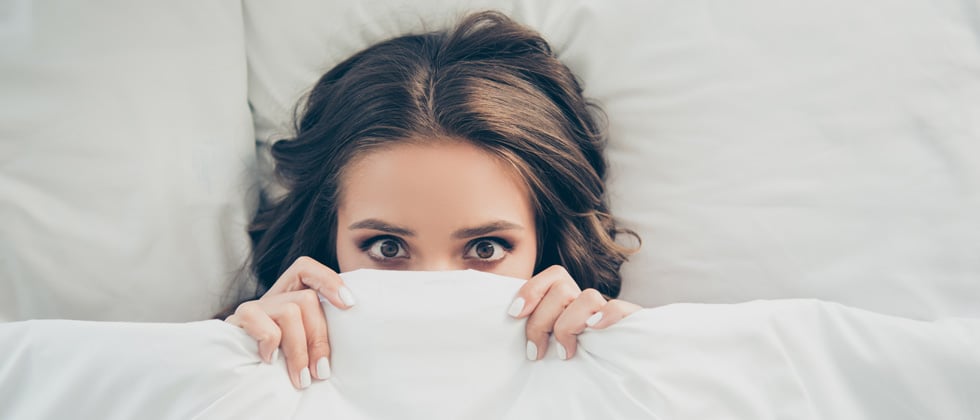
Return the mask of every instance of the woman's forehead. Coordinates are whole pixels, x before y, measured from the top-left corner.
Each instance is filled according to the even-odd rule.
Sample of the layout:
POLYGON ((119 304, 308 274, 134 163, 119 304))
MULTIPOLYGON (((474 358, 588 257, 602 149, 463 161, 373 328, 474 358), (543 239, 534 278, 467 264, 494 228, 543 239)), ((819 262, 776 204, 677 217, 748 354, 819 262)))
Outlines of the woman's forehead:
POLYGON ((392 221, 397 220, 427 224, 436 221, 442 224, 459 224, 468 225, 490 219, 503 219, 522 224, 533 224, 533 212, 526 184, 514 167, 491 153, 465 141, 437 141, 433 142, 408 142, 368 152, 353 162, 345 169, 341 182, 341 196, 338 205, 338 218, 375 218, 392 221))

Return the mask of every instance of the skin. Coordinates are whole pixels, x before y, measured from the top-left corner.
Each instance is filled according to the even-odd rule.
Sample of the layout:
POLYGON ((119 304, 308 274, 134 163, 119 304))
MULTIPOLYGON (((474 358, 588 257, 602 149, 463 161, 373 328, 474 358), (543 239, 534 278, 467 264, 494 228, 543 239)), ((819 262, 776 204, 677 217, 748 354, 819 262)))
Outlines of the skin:
MULTIPOLYGON (((546 351, 550 334, 559 342, 558 356, 567 359, 575 356, 578 335, 588 328, 603 329, 641 308, 620 300, 607 301, 594 289, 581 290, 563 267, 552 266, 533 276, 537 250, 537 235, 529 192, 515 170, 490 154, 466 142, 446 138, 439 141, 409 142, 372 152, 349 165, 342 181, 342 196, 338 207, 337 256, 341 272, 364 268, 425 271, 474 269, 529 280, 518 292, 509 314, 518 319, 527 318, 528 359, 539 360, 546 351)), ((277 348, 282 348, 293 385, 304 389, 312 380, 329 378, 329 345, 326 320, 317 295, 321 294, 333 305, 344 310, 357 304, 337 273, 309 257, 303 257, 294 262, 261 299, 242 303, 226 321, 239 326, 259 342, 259 356, 270 363, 277 348)))

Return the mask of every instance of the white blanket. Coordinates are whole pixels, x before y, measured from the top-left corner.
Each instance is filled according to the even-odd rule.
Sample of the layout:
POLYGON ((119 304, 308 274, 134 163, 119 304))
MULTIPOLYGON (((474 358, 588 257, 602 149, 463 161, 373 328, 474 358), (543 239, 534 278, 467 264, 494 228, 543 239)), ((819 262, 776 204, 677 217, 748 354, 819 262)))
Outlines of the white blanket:
POLYGON ((359 302, 348 312, 327 307, 332 349, 333 378, 296 391, 287 378, 283 360, 264 365, 256 354, 256 343, 236 327, 216 320, 182 324, 108 323, 71 321, 27 321, 0 325, 0 419, 238 419, 412 419, 635 419, 979 419, 980 411, 980 319, 951 319, 929 323, 885 316, 814 300, 759 301, 732 305, 678 304, 640 311, 606 330, 587 331, 580 336, 580 351, 569 361, 558 360, 551 345, 546 359, 533 363, 524 359, 524 324, 505 313, 521 281, 473 271, 428 273, 359 271, 343 275, 359 302))

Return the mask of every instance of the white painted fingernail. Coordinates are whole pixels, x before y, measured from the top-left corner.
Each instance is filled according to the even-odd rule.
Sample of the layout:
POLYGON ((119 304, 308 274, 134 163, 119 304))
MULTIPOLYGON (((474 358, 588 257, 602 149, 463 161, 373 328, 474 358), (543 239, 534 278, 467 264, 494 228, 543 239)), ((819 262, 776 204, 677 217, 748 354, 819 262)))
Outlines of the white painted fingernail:
POLYGON ((280 352, 279 353, 279 348, 276 348, 273 352, 270 359, 270 363, 273 363, 278 360, 280 352))
POLYGON ((597 324, 601 320, 603 316, 603 312, 597 312, 591 316, 586 320, 586 324, 588 327, 592 327, 597 324))
POLYGON ((317 361, 316 368, 318 379, 324 380, 329 378, 331 375, 331 371, 329 362, 326 357, 322 357, 317 361))
POLYGON ((339 289, 338 294, 340 299, 343 303, 349 307, 354 306, 356 302, 351 291, 345 286, 344 286, 339 289))
POLYGON ((536 361, 538 357, 538 351, 537 347, 534 342, 528 340, 526 347, 526 356, 528 360, 532 361, 536 361))
POLYGON ((562 360, 566 360, 567 358, 567 351, 564 347, 563 345, 559 344, 556 349, 558 354, 558 357, 562 360))
POLYGON ((304 367, 300 374, 300 387, 304 389, 310 386, 312 382, 310 371, 308 367, 304 367))
POLYGON ((516 317, 520 314, 523 309, 525 305, 525 299, 519 296, 513 300, 508 310, 508 315, 512 317, 516 317))

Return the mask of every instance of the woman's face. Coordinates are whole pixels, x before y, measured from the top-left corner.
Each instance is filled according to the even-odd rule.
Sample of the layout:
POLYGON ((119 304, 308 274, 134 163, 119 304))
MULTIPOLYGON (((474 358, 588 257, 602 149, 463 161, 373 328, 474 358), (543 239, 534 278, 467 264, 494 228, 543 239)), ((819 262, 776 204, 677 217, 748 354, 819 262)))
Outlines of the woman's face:
POLYGON ((337 215, 337 258, 341 272, 364 268, 424 271, 473 269, 526 279, 532 276, 537 254, 537 234, 528 191, 515 170, 486 152, 466 142, 449 140, 415 144, 404 144, 372 152, 348 166, 342 181, 342 192, 337 215))

